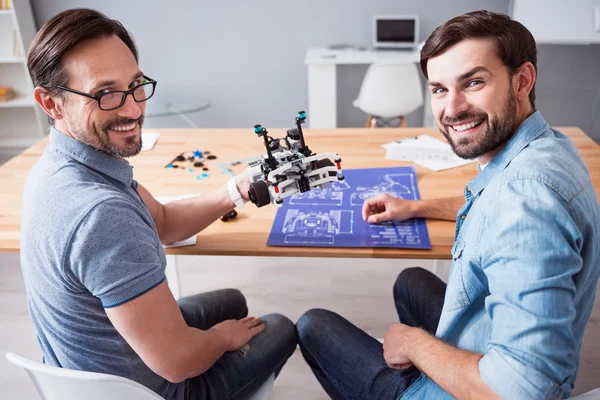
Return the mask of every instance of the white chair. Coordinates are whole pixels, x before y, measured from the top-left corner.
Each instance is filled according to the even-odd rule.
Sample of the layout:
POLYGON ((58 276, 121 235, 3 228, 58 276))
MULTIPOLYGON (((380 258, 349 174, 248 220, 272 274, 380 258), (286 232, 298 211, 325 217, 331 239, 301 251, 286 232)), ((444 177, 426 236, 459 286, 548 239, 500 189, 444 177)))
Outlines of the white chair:
MULTIPOLYGON (((73 400, 77 399, 96 400, 164 400, 159 395, 142 385, 129 379, 108 374, 65 369, 36 362, 17 354, 8 352, 5 357, 11 363, 25 369, 33 383, 39 395, 42 400, 73 400)), ((266 400, 270 396, 274 380, 273 374, 256 393, 252 396, 251 400, 266 400)))
POLYGON ((374 63, 369 66, 362 83, 358 98, 354 100, 353 105, 369 115, 367 127, 375 127, 377 118, 389 119, 394 118, 400 118, 400 126, 406 127, 405 116, 423 105, 423 89, 420 82, 419 72, 415 63, 396 64, 374 63))

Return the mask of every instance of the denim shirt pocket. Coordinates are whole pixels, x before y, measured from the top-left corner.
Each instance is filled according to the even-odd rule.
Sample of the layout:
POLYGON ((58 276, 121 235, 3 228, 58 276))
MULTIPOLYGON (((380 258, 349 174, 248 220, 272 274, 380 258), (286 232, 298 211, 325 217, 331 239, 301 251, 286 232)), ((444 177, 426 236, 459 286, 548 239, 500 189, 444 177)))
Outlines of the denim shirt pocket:
POLYGON ((464 240, 459 237, 456 240, 452 250, 452 262, 445 298, 445 307, 447 311, 453 311, 467 306, 470 304, 470 300, 465 288, 462 269, 467 267, 462 265, 469 260, 464 260, 464 249, 466 244, 464 240))

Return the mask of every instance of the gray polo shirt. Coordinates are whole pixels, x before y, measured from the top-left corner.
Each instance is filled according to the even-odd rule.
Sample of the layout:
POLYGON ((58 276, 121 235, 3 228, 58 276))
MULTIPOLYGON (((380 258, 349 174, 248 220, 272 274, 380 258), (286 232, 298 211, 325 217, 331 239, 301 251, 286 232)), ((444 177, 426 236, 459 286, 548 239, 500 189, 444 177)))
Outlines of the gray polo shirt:
POLYGON ((173 384, 151 371, 112 325, 104 310, 125 303, 147 292, 165 280, 166 258, 152 218, 137 192, 137 182, 133 180, 132 167, 129 163, 92 148, 52 128, 49 144, 29 175, 24 188, 21 240, 21 263, 28 296, 29 308, 45 363, 59 367, 118 375, 137 381, 166 398, 183 399, 184 383, 173 384))

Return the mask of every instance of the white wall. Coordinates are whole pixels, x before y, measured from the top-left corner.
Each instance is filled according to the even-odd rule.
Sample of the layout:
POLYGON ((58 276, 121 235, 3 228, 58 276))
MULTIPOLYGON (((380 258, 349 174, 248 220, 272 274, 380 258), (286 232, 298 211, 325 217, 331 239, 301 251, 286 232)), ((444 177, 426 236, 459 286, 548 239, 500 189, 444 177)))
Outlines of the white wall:
MULTIPOLYGON (((426 0, 417 2, 406 0, 316 0, 292 1, 286 0, 220 1, 176 0, 170 1, 142 0, 31 0, 38 25, 62 10, 74 7, 91 7, 121 21, 134 36, 139 47, 141 66, 146 73, 159 81, 155 102, 178 93, 209 99, 213 105, 209 110, 193 115, 192 119, 202 127, 250 127, 258 122, 268 127, 286 127, 292 124, 296 111, 307 108, 307 76, 304 58, 306 48, 339 43, 370 45, 373 14, 418 14, 421 19, 420 36, 424 39, 438 26, 453 16, 479 9, 508 13, 510 0, 426 0)), ((538 107, 552 125, 576 125, 600 139, 600 46, 562 46, 542 45, 539 49, 538 107)), ((338 117, 340 126, 362 126, 366 116, 351 106, 366 70, 366 66, 345 66, 338 69, 338 117)), ((417 126, 422 123, 423 108, 408 116, 409 125, 417 126)), ((187 126, 180 119, 172 118, 167 123, 176 126, 187 126)))
MULTIPOLYGON (((210 109, 192 117, 200 126, 215 127, 250 127, 257 123, 273 127, 285 127, 292 124, 296 111, 307 108, 307 75, 304 59, 306 48, 313 46, 324 46, 339 42, 366 45, 371 45, 372 14, 418 14, 421 18, 421 37, 426 38, 433 29, 449 18, 468 11, 484 8, 502 12, 508 12, 508 0, 463 0, 457 1, 433 0, 416 2, 407 0, 315 0, 293 1, 285 0, 221 1, 176 0, 172 1, 112 0, 32 0, 38 26, 58 12, 71 7, 89 7, 97 9, 122 22, 135 38, 139 47, 141 68, 150 76, 158 80, 157 96, 166 96, 179 91, 210 99, 213 105, 210 109)), ((351 105, 367 67, 340 67, 338 78, 340 82, 339 113, 341 126, 363 125, 367 118, 351 105)), ((422 108, 409 118, 409 124, 418 125, 422 120, 422 108)))

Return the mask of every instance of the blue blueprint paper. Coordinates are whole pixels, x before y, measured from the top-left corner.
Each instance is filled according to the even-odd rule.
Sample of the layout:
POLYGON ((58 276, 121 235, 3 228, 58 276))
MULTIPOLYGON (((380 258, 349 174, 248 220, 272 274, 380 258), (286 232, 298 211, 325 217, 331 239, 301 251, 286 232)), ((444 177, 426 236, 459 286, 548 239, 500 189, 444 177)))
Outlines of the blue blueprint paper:
POLYGON ((278 209, 267 244, 271 246, 351 247, 385 247, 430 249, 431 246, 425 220, 420 218, 401 222, 392 221, 377 225, 365 222, 362 218, 362 207, 365 199, 384 193, 400 198, 413 200, 420 199, 414 166, 406 167, 344 170, 345 181, 332 183, 328 189, 315 189, 286 198, 282 207, 278 209))

